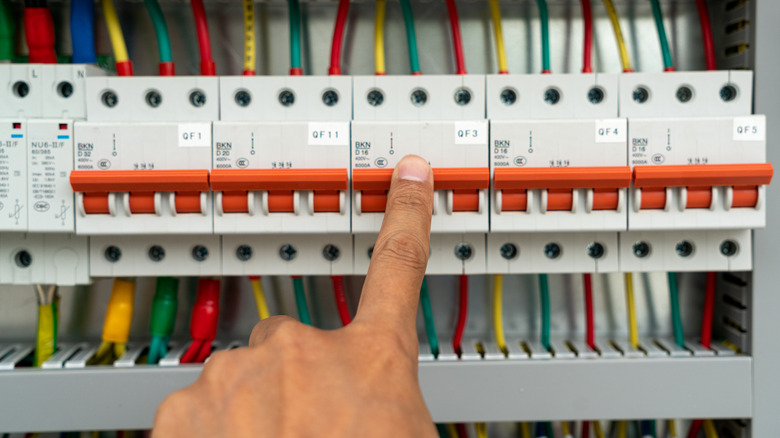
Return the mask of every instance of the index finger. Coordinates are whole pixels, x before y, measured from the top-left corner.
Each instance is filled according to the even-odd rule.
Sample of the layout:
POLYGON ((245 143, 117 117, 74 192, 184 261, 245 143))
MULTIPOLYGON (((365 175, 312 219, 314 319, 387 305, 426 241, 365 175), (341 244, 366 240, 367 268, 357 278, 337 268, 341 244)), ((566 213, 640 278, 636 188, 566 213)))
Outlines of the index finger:
POLYGON ((394 170, 383 223, 376 242, 355 320, 368 320, 373 324, 395 329, 399 328, 411 334, 415 332, 416 314, 420 288, 428 262, 431 220, 433 205, 433 174, 428 162, 418 156, 406 156, 398 164, 394 170))

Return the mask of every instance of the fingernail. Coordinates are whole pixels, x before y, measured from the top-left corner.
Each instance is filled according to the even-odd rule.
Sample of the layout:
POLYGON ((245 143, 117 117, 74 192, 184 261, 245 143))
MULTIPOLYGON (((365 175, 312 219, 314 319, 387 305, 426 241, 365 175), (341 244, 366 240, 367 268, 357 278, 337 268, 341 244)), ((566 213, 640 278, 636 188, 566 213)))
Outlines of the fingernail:
POLYGON ((403 158, 397 166, 398 176, 401 179, 418 182, 424 182, 428 180, 430 171, 429 165, 422 157, 411 155, 403 158))

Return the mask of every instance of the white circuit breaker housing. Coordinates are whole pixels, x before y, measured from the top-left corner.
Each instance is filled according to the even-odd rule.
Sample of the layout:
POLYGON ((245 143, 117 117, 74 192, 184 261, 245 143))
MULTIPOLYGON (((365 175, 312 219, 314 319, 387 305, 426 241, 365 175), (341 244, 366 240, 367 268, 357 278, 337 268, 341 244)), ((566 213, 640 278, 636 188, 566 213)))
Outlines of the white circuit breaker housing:
POLYGON ((618 270, 617 231, 626 230, 627 190, 631 180, 625 148, 628 133, 626 120, 618 118, 618 75, 587 74, 541 75, 493 75, 487 77, 487 106, 490 123, 490 150, 492 181, 491 202, 491 233, 488 238, 488 267, 491 272, 605 272, 618 270))
POLYGON ((0 119, 0 231, 10 231, 25 232, 27 228, 27 140, 26 136, 27 126, 26 119, 0 119))
POLYGON ((225 274, 241 275, 288 274, 348 274, 352 268, 352 241, 350 233, 349 171, 349 125, 352 115, 352 78, 339 76, 317 77, 312 76, 262 77, 220 77, 221 120, 214 123, 213 162, 210 179, 214 197, 214 230, 223 236, 223 267, 225 274))
POLYGON ((400 159, 409 154, 416 154, 428 160, 434 171, 434 204, 432 221, 431 260, 428 273, 484 272, 484 237, 474 237, 489 230, 489 204, 488 125, 485 115, 485 89, 484 76, 474 75, 447 76, 357 76, 353 78, 354 114, 352 125, 352 230, 356 235, 356 272, 363 272, 366 266, 365 256, 376 238, 359 235, 365 233, 374 235, 379 231, 384 214, 393 169, 400 159))
POLYGON ((29 232, 51 232, 74 233, 74 197, 69 185, 68 179, 73 166, 73 119, 28 119, 27 126, 27 184, 28 228, 29 232))
POLYGON ((88 235, 113 234, 209 234, 213 233, 211 197, 208 178, 211 165, 211 122, 219 116, 218 79, 211 77, 175 77, 156 78, 153 89, 146 78, 113 77, 109 78, 91 78, 87 80, 87 103, 88 121, 76 123, 76 153, 73 171, 70 176, 72 190, 76 193, 77 233, 88 235))

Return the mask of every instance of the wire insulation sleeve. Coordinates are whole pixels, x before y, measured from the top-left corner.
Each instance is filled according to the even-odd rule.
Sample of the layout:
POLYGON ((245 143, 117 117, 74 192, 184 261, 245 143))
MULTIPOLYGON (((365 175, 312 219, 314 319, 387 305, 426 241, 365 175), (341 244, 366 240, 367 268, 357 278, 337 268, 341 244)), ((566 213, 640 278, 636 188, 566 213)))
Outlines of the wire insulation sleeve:
POLYGON ((650 0, 653 14, 657 30, 660 45, 662 53, 664 67, 665 71, 674 71, 674 66, 663 19, 663 14, 659 0, 650 0))
POLYGON ((593 39, 593 24, 591 0, 581 0, 581 4, 584 30, 583 43, 583 73, 592 73, 593 71, 592 65, 593 39))
POLYGON ((386 75, 385 60, 384 35, 384 29, 386 5, 386 0, 376 0, 375 13, 375 36, 374 40, 375 44, 375 75, 386 75))
POLYGON ((456 66, 456 73, 459 75, 463 75, 467 74, 465 63, 464 52, 460 28, 458 10, 454 0, 446 0, 446 3, 448 12, 453 44, 456 66))
POLYGON ((342 326, 348 325, 351 321, 351 317, 346 298, 344 283, 344 276, 331 276, 334 292, 335 299, 342 326))
POLYGON ((288 0, 288 5, 290 48, 290 75, 302 75, 301 46, 301 16, 299 0, 288 0))
POLYGON ((549 22, 549 17, 547 4, 547 0, 537 0, 537 3, 539 11, 541 31, 542 47, 542 73, 551 73, 550 60, 549 22))
POLYGON ((595 349, 595 331, 594 312, 593 303, 592 282, 592 278, 591 274, 585 273, 583 276, 584 296, 585 300, 586 324, 586 343, 590 348, 595 349))
POLYGON ((619 51, 620 58, 622 66, 624 72, 633 72, 630 59, 617 12, 612 0, 603 0, 607 13, 612 25, 619 51))
POLYGON ((243 75, 251 76, 255 75, 256 65, 256 32, 255 21, 254 0, 243 0, 243 7, 244 29, 244 60, 243 75))
POLYGON ((339 0, 336 22, 335 23, 332 42, 330 63, 329 72, 330 75, 342 75, 341 64, 341 58, 342 44, 346 23, 348 16, 350 4, 350 0, 339 0))
POLYGON ((173 64, 171 44, 167 25, 163 13, 157 0, 145 0, 146 7, 152 21, 158 43, 159 61, 159 70, 161 76, 171 76, 175 74, 175 68, 173 64))
POLYGON ((258 312, 259 319, 262 320, 268 318, 270 315, 267 304, 264 291, 261 280, 260 276, 254 277, 253 275, 250 280, 252 287, 258 312))
POLYGON ((628 321, 629 339, 630 344, 635 348, 639 348, 638 331, 634 298, 633 278, 631 273, 625 273, 625 288, 627 312, 628 321))
POLYGON ((452 342, 453 349, 459 357, 462 351, 461 344, 463 335, 467 319, 468 307, 468 275, 459 275, 459 310, 457 323, 452 342))
POLYGON ((131 279, 116 278, 113 283, 112 290, 107 309, 103 329, 102 340, 111 343, 125 343, 128 341, 134 308, 135 281, 131 279))
POLYGON ((311 317, 306 299, 305 289, 302 277, 298 276, 295 276, 291 278, 293 282, 295 299, 300 321, 307 325, 312 325, 311 317))
POLYGON ((28 59, 29 63, 34 63, 53 64, 57 63, 57 58, 55 50, 55 37, 53 20, 49 8, 45 6, 43 7, 25 7, 24 12, 24 26, 29 55, 28 59))
POLYGON ((133 68, 128 56, 127 48, 113 0, 101 0, 101 3, 115 60, 117 73, 120 76, 133 76, 133 68))
POLYGON ((676 344, 681 348, 685 348, 684 341, 684 334, 681 314, 679 300, 678 284, 677 275, 675 272, 668 272, 667 274, 671 307, 671 313, 674 339, 676 344))
POLYGON ((193 340, 211 341, 216 338, 219 313, 219 308, 220 284, 219 280, 208 278, 201 278, 198 282, 198 289, 195 302, 193 306, 190 327, 190 334, 193 340))
POLYGON ((421 284, 420 299, 420 303, 423 315, 426 334, 430 349, 434 357, 438 357, 439 351, 439 346, 434 319, 427 282, 427 281, 424 277, 421 284))
POLYGON ((203 0, 191 0, 191 6, 196 26, 198 41, 200 52, 200 71, 202 76, 216 76, 216 66, 212 56, 211 43, 208 26, 208 22, 203 0))
POLYGON ((421 70, 419 62, 418 50, 412 5, 411 5, 410 0, 400 0, 405 27, 406 31, 408 50, 410 69, 413 75, 421 74, 421 70))
POLYGON ((156 282, 155 294, 153 300, 150 321, 150 332, 153 337, 164 338, 168 338, 172 336, 175 324, 178 307, 178 297, 179 279, 171 277, 159 277, 156 282))
POLYGON ((34 367, 40 367, 55 351, 55 319, 54 315, 55 311, 52 303, 44 304, 38 306, 38 323, 36 341, 36 346, 34 360, 34 367))
POLYGON ((503 317, 503 276, 499 274, 494 276, 493 303, 493 320, 495 337, 498 348, 503 352, 505 356, 508 354, 504 332, 503 317))
POLYGON ((715 299, 716 292, 717 274, 714 272, 707 272, 705 284, 705 295, 704 308, 702 320, 701 337, 701 344, 706 348, 710 348, 712 335, 712 327, 715 299))
POLYGON ((499 74, 508 74, 508 70, 507 59, 503 35, 502 28, 502 23, 500 6, 498 0, 489 0, 489 3, 494 31, 499 74))
POLYGON ((14 42, 15 34, 15 23, 10 6, 11 2, 10 0, 0 0, 0 62, 13 60, 15 53, 15 46, 14 42))
POLYGON ((541 316, 541 343, 545 350, 550 351, 551 347, 550 342, 550 308, 549 287, 548 274, 543 273, 538 275, 540 294, 541 316))
POLYGON ((706 69, 711 71, 713 70, 717 70, 716 56, 710 19, 706 0, 696 0, 697 9, 700 21, 705 57, 706 69))
POLYGON ((73 51, 72 62, 76 64, 84 63, 87 64, 97 64, 97 57, 95 47, 95 30, 94 26, 95 14, 95 6, 93 0, 72 0, 71 4, 70 19, 71 43, 73 51))

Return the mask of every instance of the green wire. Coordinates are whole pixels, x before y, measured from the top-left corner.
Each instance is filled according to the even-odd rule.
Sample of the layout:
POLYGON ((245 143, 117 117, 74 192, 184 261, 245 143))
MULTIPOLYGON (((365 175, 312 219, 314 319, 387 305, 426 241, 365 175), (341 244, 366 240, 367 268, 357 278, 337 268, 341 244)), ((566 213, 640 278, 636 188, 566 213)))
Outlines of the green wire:
POLYGON ((437 423, 435 424, 439 437, 442 438, 449 438, 446 427, 444 424, 437 423))
POLYGON ((14 57, 14 37, 15 29, 14 22, 10 8, 10 0, 0 0, 0 61, 11 61, 14 57))
POLYGON ((548 274, 539 274, 540 297, 542 318, 541 343, 544 348, 549 351, 550 349, 550 310, 549 293, 548 274))
POLYGON ((653 14, 657 29, 660 44, 663 57, 663 61, 665 69, 673 69, 673 63, 663 20, 663 14, 659 0, 650 0, 651 2, 653 14))
POLYGON ((145 5, 152 20, 157 38, 160 62, 172 62, 172 53, 169 33, 165 19, 159 4, 157 0, 145 0, 145 5))
POLYGON ((680 348, 685 348, 684 341, 684 335, 680 309, 677 276, 675 272, 668 272, 667 276, 668 278, 669 292, 670 296, 673 331, 675 342, 680 348))
POLYGON ((288 0, 289 21, 290 35, 290 58, 291 68, 302 68, 301 53, 301 18, 300 5, 298 0, 288 0))
POLYGON ((299 318, 301 322, 307 325, 312 325, 311 318, 306 300, 305 291, 303 280, 301 277, 293 277, 293 282, 295 297, 296 304, 299 314, 299 318))
POLYGON ((413 73, 418 73, 421 71, 418 57, 418 51, 412 6, 409 0, 400 0, 406 30, 409 56, 410 68, 413 73))
POLYGON ((156 337, 152 337, 147 358, 147 364, 152 365, 157 364, 161 357, 164 357, 167 353, 167 349, 162 344, 164 340, 162 338, 154 336, 156 337))
POLYGON ((539 11, 542 39, 542 68, 543 72, 550 72, 550 53, 549 30, 549 15, 546 0, 537 0, 539 11))
POLYGON ((426 333, 431 351, 436 359, 439 353, 439 345, 435 326, 434 319, 427 282, 425 278, 423 278, 420 294, 421 307, 422 307, 426 333))

